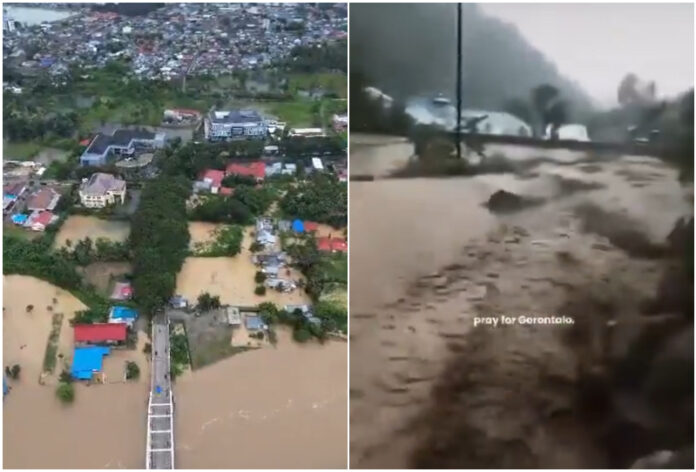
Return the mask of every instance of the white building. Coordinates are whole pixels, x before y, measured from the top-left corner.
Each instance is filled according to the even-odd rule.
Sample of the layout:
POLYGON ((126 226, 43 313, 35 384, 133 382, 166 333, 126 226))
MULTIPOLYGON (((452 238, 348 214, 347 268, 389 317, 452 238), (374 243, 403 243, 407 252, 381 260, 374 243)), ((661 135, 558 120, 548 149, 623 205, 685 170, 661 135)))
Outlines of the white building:
POLYGON ((221 141, 245 139, 264 139, 268 133, 268 126, 261 116, 255 110, 241 110, 237 111, 214 111, 209 114, 204 121, 205 138, 210 141, 221 141))
POLYGON ((88 179, 84 179, 79 191, 79 194, 82 205, 89 208, 103 208, 108 205, 125 203, 126 189, 126 182, 110 174, 102 173, 95 173, 88 179))

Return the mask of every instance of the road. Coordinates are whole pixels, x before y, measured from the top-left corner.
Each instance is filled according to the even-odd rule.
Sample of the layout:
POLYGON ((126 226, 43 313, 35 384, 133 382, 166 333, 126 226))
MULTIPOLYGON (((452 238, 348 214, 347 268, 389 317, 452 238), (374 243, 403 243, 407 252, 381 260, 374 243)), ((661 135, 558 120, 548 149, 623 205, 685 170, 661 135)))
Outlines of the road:
POLYGON ((147 469, 174 469, 174 426, 173 422, 174 414, 173 394, 171 388, 170 376, 169 341, 169 321, 163 313, 153 318, 152 349, 152 379, 148 411, 148 426, 146 452, 147 469))

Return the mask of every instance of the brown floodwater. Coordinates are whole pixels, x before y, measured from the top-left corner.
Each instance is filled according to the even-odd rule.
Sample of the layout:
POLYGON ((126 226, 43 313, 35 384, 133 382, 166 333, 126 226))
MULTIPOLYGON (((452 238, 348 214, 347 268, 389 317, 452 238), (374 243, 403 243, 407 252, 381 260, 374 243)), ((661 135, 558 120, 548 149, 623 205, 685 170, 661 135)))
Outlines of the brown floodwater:
POLYGON ((456 467, 506 466, 511 467, 596 467, 604 464, 602 454, 579 426, 541 423, 532 409, 541 387, 535 383, 545 372, 573 383, 576 359, 560 341, 562 328, 539 325, 473 329, 473 317, 485 315, 555 315, 567 299, 568 288, 598 292, 613 300, 625 300, 623 311, 630 312, 641 297, 653 292, 659 276, 659 261, 632 258, 609 243, 606 237, 585 231, 575 208, 588 204, 635 223, 637 230, 649 240, 661 244, 679 217, 692 214, 691 189, 680 187, 675 170, 649 157, 631 156, 596 161, 591 168, 584 153, 492 145, 489 153, 500 153, 517 162, 545 157, 550 161, 535 166, 528 175, 501 174, 466 177, 392 179, 385 176, 407 163, 414 149, 399 137, 351 136, 351 175, 375 175, 374 182, 350 182, 351 408, 351 468, 398 468, 414 466, 414 453, 426 440, 444 449, 462 448, 460 462, 434 462, 435 466, 456 467), (447 375, 449 361, 476 345, 470 359, 479 373, 468 397, 459 401, 467 416, 466 425, 454 424, 452 410, 444 411, 436 426, 421 416, 433 407, 433 387, 447 375), (490 212, 482 205, 499 189, 546 200, 545 204, 504 216, 490 212), (534 458, 515 456, 521 443, 535 452, 534 458))
MULTIPOLYGON (((3 400, 3 467, 9 468, 142 468, 144 464, 145 416, 147 404, 148 376, 144 357, 131 351, 141 367, 141 381, 136 383, 113 383, 91 386, 77 385, 74 404, 64 407, 55 396, 56 377, 64 363, 60 358, 54 375, 44 379, 45 385, 40 385, 39 381, 46 344, 51 328, 52 312, 63 313, 58 352, 67 363, 72 355, 73 337, 68 322, 76 310, 84 309, 84 305, 69 293, 50 284, 32 277, 14 275, 3 277, 3 365, 19 364, 22 368, 19 381, 9 381, 12 390, 3 400), (35 305, 29 314, 26 309, 29 303, 35 305)), ((119 365, 132 357, 125 353, 119 353, 106 361, 106 368, 119 365)))
POLYGON ((177 442, 176 455, 179 468, 317 468, 330 469, 345 468, 347 464, 347 347, 346 342, 330 341, 323 345, 312 343, 303 346, 293 342, 288 331, 279 329, 277 347, 268 347, 236 355, 190 374, 175 385, 177 442))
MULTIPOLYGON (((281 306, 288 304, 303 304, 309 301, 308 295, 301 289, 297 289, 290 293, 281 293, 267 288, 266 294, 262 296, 257 295, 253 292, 257 284, 254 279, 258 269, 251 260, 252 254, 249 249, 253 241, 252 232, 254 227, 246 227, 244 233, 241 252, 233 257, 187 257, 177 279, 176 292, 184 296, 191 301, 195 301, 200 294, 205 292, 219 296, 222 302, 235 305, 252 306, 264 302, 272 302, 281 306)), ((211 242, 214 237, 213 232, 219 225, 195 222, 189 224, 189 230, 191 234, 191 244, 211 242)), ((303 278, 302 274, 292 267, 281 270, 280 277, 297 281, 303 278)))
POLYGON ((129 223, 122 221, 110 221, 91 216, 71 215, 64 223, 56 236, 55 247, 58 248, 66 246, 66 241, 70 240, 73 246, 79 241, 89 237, 93 243, 98 239, 101 238, 116 242, 122 242, 126 240, 130 232, 130 227, 129 223))

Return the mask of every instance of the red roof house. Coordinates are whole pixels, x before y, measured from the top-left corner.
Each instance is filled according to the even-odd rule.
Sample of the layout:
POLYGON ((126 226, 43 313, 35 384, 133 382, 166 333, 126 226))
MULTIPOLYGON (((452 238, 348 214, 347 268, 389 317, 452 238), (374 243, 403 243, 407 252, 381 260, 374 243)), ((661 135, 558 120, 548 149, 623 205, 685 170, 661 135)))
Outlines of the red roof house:
POLYGON ((314 232, 318 230, 319 226, 320 225, 316 222, 308 221, 304 221, 303 224, 305 232, 314 232))
POLYGON ((256 178, 257 182, 265 178, 265 169, 266 167, 264 163, 260 161, 255 161, 248 163, 232 163, 228 165, 226 171, 228 175, 233 175, 248 176, 256 178))
POLYGON ((219 192, 220 194, 225 196, 229 196, 233 195, 234 191, 234 189, 229 187, 221 187, 219 192))
POLYGON ((334 238, 322 237, 317 239, 317 245, 318 249, 322 251, 335 252, 347 252, 347 243, 344 239, 340 238, 334 238))
POLYGON ((96 324, 76 324, 74 327, 74 337, 75 343, 108 343, 121 342, 126 340, 126 329, 127 325, 124 323, 98 323, 96 324))
POLYGON ((207 169, 202 171, 199 177, 199 179, 203 181, 207 181, 211 183, 211 187, 220 187, 221 183, 225 176, 224 171, 212 169, 207 169))

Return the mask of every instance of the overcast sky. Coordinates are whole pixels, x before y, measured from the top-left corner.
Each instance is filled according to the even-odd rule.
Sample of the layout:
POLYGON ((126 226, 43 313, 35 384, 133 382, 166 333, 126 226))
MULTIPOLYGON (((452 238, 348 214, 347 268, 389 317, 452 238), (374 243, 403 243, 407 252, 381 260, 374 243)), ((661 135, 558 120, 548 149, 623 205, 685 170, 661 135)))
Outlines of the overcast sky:
POLYGON ((555 63, 561 74, 577 82, 601 106, 616 106, 617 87, 622 78, 631 71, 644 80, 655 80, 659 97, 675 95, 693 86, 694 78, 694 4, 487 4, 480 5, 485 13, 514 24, 529 42, 555 63))

